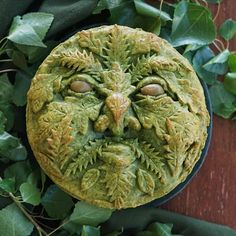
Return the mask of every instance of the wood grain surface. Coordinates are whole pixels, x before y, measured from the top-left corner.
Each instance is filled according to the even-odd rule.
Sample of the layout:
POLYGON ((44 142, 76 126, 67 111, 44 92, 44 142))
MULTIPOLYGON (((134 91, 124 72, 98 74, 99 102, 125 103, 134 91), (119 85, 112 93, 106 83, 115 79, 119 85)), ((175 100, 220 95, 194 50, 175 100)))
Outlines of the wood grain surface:
MULTIPOLYGON (((221 224, 224 224, 236 229, 236 121, 230 121, 214 116, 213 123, 213 133, 210 148, 204 164, 198 173, 184 190, 172 200, 162 206, 162 208, 166 209, 186 215, 221 224)), ((223 0, 218 17, 216 18, 216 22, 219 26, 225 19, 230 18, 236 20, 236 0, 223 0)), ((236 51, 236 36, 230 43, 230 49, 236 51)), ((211 7, 214 15, 217 10, 216 5, 211 7)))

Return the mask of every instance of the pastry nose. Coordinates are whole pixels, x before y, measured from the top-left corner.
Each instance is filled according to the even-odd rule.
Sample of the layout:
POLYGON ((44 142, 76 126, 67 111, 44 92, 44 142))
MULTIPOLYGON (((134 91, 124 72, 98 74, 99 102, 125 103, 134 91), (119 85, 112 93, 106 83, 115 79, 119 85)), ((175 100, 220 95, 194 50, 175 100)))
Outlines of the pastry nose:
POLYGON ((123 96, 123 94, 119 93, 113 93, 113 94, 107 97, 105 103, 107 107, 110 111, 113 117, 115 124, 114 130, 113 131, 122 129, 123 125, 122 124, 125 112, 127 111, 130 106, 131 102, 129 98, 123 96))

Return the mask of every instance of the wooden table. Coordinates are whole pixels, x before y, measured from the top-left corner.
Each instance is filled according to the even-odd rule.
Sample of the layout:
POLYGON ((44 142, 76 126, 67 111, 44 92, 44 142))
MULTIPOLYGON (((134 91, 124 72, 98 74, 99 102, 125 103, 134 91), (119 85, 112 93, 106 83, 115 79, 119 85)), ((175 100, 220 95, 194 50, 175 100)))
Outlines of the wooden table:
MULTIPOLYGON (((213 133, 210 148, 204 164, 198 173, 187 187, 178 195, 167 203, 162 206, 162 208, 166 209, 186 215, 213 222, 227 225, 235 229, 236 229, 236 121, 230 121, 214 116, 213 123, 213 133)), ((236 0, 223 0, 220 12, 216 20, 217 24, 221 24, 225 19, 230 18, 236 20, 236 0)), ((230 49, 236 51, 236 36, 230 44, 230 49)), ((212 6, 213 14, 217 11, 216 6, 212 6)))

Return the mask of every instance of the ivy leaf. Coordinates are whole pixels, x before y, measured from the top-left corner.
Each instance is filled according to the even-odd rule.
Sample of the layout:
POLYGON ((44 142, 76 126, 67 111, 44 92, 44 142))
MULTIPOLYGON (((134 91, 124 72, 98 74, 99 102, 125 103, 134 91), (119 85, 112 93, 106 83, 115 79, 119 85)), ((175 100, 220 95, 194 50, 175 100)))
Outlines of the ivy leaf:
POLYGON ((31 78, 34 77, 30 74, 23 71, 18 71, 20 72, 17 72, 15 79, 13 97, 13 103, 17 106, 23 106, 26 104, 27 94, 28 91, 31 83, 31 78))
POLYGON ((0 189, 4 190, 6 192, 14 192, 15 190, 15 182, 14 178, 8 178, 1 180, 1 177, 0 180, 0 189))
POLYGON ((30 183, 26 182, 27 183, 23 183, 20 187, 20 191, 23 201, 32 205, 35 206, 39 205, 40 201, 41 194, 38 188, 34 185, 30 183))
POLYGON ((27 156, 27 152, 24 146, 23 147, 19 140, 19 139, 6 132, 2 132, 4 133, 0 134, 0 157, 4 157, 3 158, 12 160, 16 161, 25 160, 27 156))
POLYGON ((41 202, 45 209, 48 215, 53 218, 58 219, 63 219, 68 213, 74 204, 70 196, 64 192, 55 185, 50 185, 52 186, 49 186, 42 199, 41 202))
POLYGON ((211 43, 215 39, 216 35, 216 31, 214 23, 212 18, 211 13, 206 7, 192 3, 183 0, 179 3, 178 3, 175 9, 173 22, 172 27, 171 37, 172 43, 175 47, 183 45, 192 44, 205 45, 211 43))
POLYGON ((33 230, 33 224, 27 219, 25 217, 20 210, 15 204, 11 204, 6 207, 0 211, 0 223, 1 221, 0 234, 2 236, 27 236, 31 234, 33 230))
POLYGON ((236 21, 235 21, 231 19, 227 19, 220 27, 220 35, 226 40, 230 40, 235 36, 236 32, 236 21))
POLYGON ((100 236, 100 232, 99 228, 94 227, 92 226, 84 225, 82 229, 82 233, 81 236, 100 236))
MULTIPOLYGON (((14 28, 11 29, 10 33, 7 37, 8 39, 14 43, 25 45, 40 47, 46 47, 44 43, 42 42, 40 38, 36 33, 31 26, 27 25, 15 25, 14 28)), ((16 24, 14 21, 13 24, 16 24)))
POLYGON ((236 72, 236 54, 232 53, 229 55, 228 62, 229 70, 232 72, 236 72))
POLYGON ((31 26, 37 34, 41 40, 43 40, 53 21, 54 17, 52 14, 40 12, 32 12, 34 13, 30 13, 23 15, 22 20, 22 24, 26 24, 31 26))
POLYGON ((12 101, 13 87, 11 83, 10 83, 8 79, 7 74, 3 74, 5 75, 0 76, 0 110, 4 115, 6 119, 6 130, 10 130, 12 128, 14 121, 14 114, 13 107, 11 103, 12 101))
POLYGON ((53 20, 53 15, 51 14, 45 13, 35 12, 33 13, 29 13, 22 16, 16 16, 13 20, 13 22, 10 28, 8 37, 7 38, 14 43, 22 45, 34 46, 39 47, 46 47, 46 46, 42 41, 42 40, 45 36, 53 20))
POLYGON ((154 7, 146 3, 141 0, 134 0, 135 7, 137 12, 141 15, 154 18, 158 18, 157 17, 163 20, 164 21, 170 21, 172 20, 169 14, 154 7))
POLYGON ((171 233, 173 226, 172 224, 165 224, 157 222, 154 223, 148 226, 147 231, 144 231, 137 234, 137 236, 154 236, 158 235, 163 236, 172 236, 173 234, 171 233))
POLYGON ((112 213, 112 210, 104 208, 100 208, 81 201, 77 203, 76 204, 74 210, 71 216, 70 215, 70 220, 75 223, 82 225, 87 225, 96 226, 101 223, 104 222, 109 219, 112 213))
POLYGON ((0 113, 0 134, 2 134, 3 133, 5 129, 6 119, 3 113, 2 112, 1 110, 0 113))
POLYGON ((28 162, 24 161, 22 161, 13 164, 7 168, 4 172, 4 177, 7 178, 14 178, 16 183, 16 189, 18 189, 21 184, 25 182, 26 182, 27 178, 31 172, 31 168, 28 162))
POLYGON ((236 96, 231 93, 230 93, 224 88, 223 83, 219 82, 210 87, 209 91, 212 103, 213 111, 218 115, 226 119, 227 119, 231 118, 236 111, 236 96))
POLYGON ((216 73, 213 73, 206 70, 203 66, 206 63, 214 57, 214 53, 213 52, 210 48, 206 46, 198 50, 192 60, 193 66, 199 77, 203 80, 208 84, 210 85, 214 84, 217 80, 216 81, 217 76, 216 73))
POLYGON ((232 73, 228 73, 227 72, 226 77, 224 81, 224 87, 230 92, 236 95, 236 72, 232 73))
POLYGON ((121 5, 124 1, 125 0, 100 0, 97 5, 93 12, 93 14, 97 14, 101 13, 102 10, 108 9, 112 9, 117 7, 121 5))
POLYGON ((223 75, 227 72, 228 66, 227 62, 230 54, 229 50, 225 49, 227 50, 225 50, 213 58, 204 65, 203 64, 203 68, 210 72, 218 74, 223 75))

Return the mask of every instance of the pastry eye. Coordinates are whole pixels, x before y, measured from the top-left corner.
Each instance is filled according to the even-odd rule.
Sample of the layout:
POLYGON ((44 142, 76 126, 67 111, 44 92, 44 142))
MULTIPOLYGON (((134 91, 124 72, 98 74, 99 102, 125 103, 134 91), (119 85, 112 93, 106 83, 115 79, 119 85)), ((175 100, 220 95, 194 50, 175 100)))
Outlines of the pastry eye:
POLYGON ((165 93, 164 89, 158 84, 151 84, 147 85, 141 88, 140 91, 143 95, 157 96, 161 95, 165 93))
POLYGON ((80 93, 84 93, 92 90, 92 88, 90 84, 84 81, 76 80, 77 81, 73 81, 70 85, 70 89, 75 92, 80 93))

